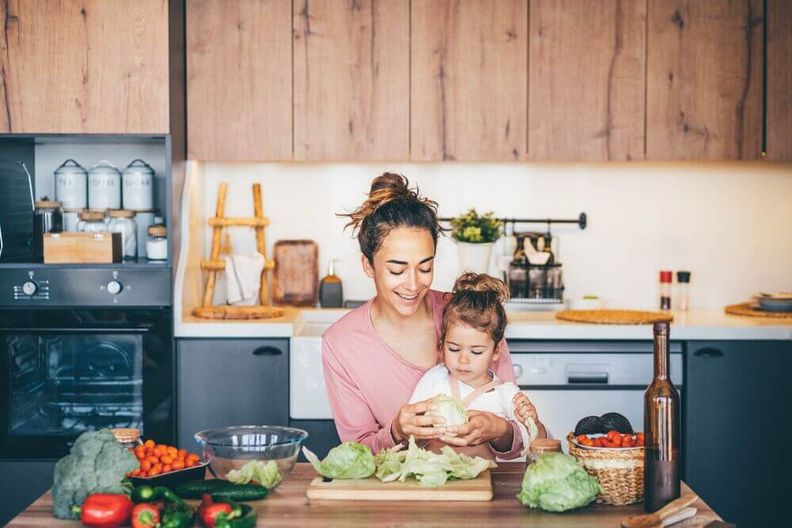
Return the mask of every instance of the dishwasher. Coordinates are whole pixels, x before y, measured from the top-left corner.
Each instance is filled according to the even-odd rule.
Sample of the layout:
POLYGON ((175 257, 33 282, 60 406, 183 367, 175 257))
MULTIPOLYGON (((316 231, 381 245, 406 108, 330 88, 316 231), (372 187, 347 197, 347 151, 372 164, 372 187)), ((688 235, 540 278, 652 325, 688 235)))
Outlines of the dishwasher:
MULTIPOLYGON (((643 419, 644 391, 653 378, 653 343, 649 341, 555 341, 509 340, 508 343, 514 367, 517 384, 535 405, 540 420, 545 426, 550 437, 564 440, 568 432, 573 431, 577 422, 586 416, 617 412, 625 416, 636 431, 643 431, 643 419)), ((682 343, 673 341, 670 345, 670 378, 682 397, 683 379, 682 343)))

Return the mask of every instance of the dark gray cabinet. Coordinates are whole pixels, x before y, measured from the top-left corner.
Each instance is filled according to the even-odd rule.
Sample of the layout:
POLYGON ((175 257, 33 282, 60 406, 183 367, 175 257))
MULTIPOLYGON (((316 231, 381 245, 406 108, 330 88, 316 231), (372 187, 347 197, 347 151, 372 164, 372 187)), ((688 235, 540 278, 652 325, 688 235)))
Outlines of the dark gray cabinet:
POLYGON ((686 358, 686 395, 684 399, 684 479, 724 519, 741 527, 772 526, 786 514, 788 479, 792 471, 792 459, 787 454, 790 442, 790 423, 792 419, 792 341, 713 341, 688 343, 686 358))
POLYGON ((288 339, 233 339, 177 339, 177 429, 180 446, 193 450, 198 448, 193 438, 194 433, 203 429, 235 425, 288 425, 288 339))
MULTIPOLYGON (((310 435, 304 444, 320 458, 324 458, 329 450, 339 445, 341 441, 338 436, 336 427, 333 420, 290 420, 290 426, 305 430, 310 435)), ((308 462, 301 452, 299 458, 299 462, 308 462)))

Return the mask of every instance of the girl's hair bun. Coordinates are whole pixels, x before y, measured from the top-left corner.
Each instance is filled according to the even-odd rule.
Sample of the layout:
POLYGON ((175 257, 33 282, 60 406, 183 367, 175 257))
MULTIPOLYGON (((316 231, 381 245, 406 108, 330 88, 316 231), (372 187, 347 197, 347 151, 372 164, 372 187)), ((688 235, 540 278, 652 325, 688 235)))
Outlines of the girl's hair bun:
POLYGON ((500 304, 509 299, 509 291, 504 282, 487 274, 480 274, 468 272, 458 277, 453 287, 453 294, 464 292, 472 292, 487 293, 493 295, 500 304))

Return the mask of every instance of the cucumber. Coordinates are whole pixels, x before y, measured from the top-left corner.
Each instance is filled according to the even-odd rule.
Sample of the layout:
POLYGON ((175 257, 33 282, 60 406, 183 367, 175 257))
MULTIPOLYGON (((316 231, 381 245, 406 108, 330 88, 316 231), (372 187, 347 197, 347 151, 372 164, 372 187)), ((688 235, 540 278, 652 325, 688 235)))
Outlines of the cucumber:
POLYGON ((242 501, 259 500, 265 498, 268 493, 268 489, 262 486, 251 484, 236 484, 220 479, 209 479, 205 480, 196 480, 187 482, 177 485, 174 490, 176 494, 183 498, 194 499, 200 499, 206 493, 210 494, 215 500, 225 500, 242 501))
POLYGON ((218 501, 228 500, 235 501, 251 501, 264 499, 268 493, 268 488, 254 484, 238 484, 228 483, 228 485, 217 489, 210 492, 213 500, 218 501))

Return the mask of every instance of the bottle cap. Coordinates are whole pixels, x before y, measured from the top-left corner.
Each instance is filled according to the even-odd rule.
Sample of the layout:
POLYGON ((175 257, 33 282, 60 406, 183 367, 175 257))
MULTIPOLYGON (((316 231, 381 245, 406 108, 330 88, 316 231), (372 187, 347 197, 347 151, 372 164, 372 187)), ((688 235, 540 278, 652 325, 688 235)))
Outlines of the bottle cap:
POLYGON ((661 270, 660 273, 660 282, 663 283, 671 283, 672 281, 672 271, 668 270, 661 270))
POLYGON ((690 281, 691 272, 687 271, 677 271, 677 282, 680 283, 689 283, 690 281))
POLYGON ((660 322, 655 322, 653 326, 653 331, 655 335, 660 335, 669 336, 670 332, 670 324, 665 321, 660 322))

